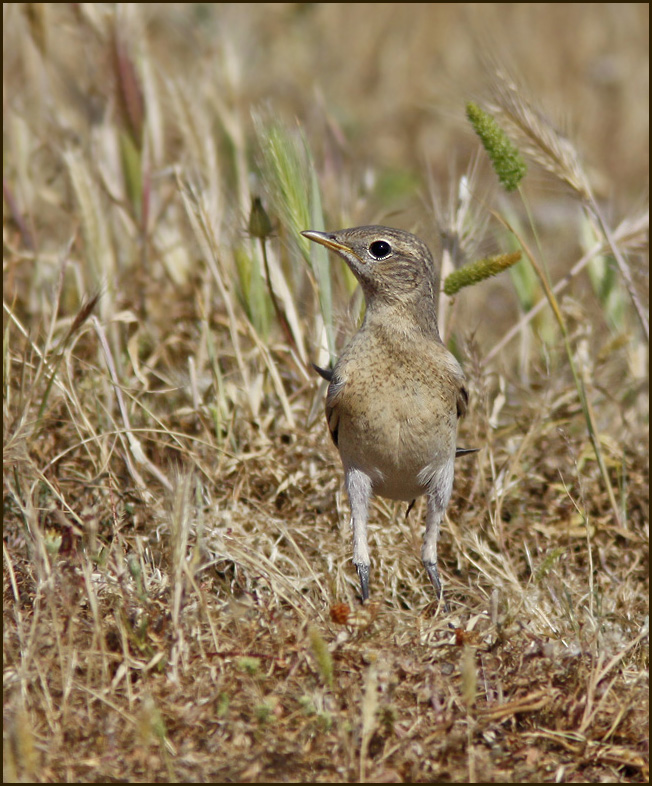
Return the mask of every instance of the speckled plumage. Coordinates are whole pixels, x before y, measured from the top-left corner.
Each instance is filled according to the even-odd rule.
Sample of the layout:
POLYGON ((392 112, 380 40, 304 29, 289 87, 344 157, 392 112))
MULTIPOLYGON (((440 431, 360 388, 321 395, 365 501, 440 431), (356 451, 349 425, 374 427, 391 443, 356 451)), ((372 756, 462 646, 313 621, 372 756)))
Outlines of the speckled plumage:
POLYGON ((371 493, 392 499, 410 501, 426 493, 428 510, 422 556, 427 571, 441 598, 441 586, 436 565, 439 530, 452 490, 458 418, 466 412, 468 397, 460 364, 441 342, 437 324, 434 262, 426 245, 412 234, 383 226, 365 226, 328 233, 304 232, 307 237, 342 255, 361 285, 367 302, 363 324, 342 352, 331 372, 319 371, 330 380, 326 402, 326 414, 329 430, 342 459, 351 509, 354 540, 354 561, 360 578, 363 601, 368 597, 369 561, 366 530, 371 493))

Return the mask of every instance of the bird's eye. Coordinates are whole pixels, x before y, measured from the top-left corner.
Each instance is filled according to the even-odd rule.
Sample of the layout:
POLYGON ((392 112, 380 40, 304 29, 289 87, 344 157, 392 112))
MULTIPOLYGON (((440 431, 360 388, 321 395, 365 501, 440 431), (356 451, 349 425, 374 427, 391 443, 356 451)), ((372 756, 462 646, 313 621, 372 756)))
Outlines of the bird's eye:
POLYGON ((379 240, 371 243, 369 247, 369 251, 372 256, 376 259, 383 259, 387 257, 391 254, 392 250, 390 244, 383 240, 379 240))

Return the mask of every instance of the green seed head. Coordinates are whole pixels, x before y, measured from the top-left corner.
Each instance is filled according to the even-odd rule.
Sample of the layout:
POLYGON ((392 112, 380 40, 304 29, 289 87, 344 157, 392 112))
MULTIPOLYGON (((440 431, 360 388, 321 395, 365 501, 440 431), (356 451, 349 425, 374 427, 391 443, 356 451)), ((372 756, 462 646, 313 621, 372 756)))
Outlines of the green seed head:
POLYGON ((451 296, 463 288, 480 282, 485 279, 496 275, 515 264, 521 259, 521 251, 498 255, 478 260, 459 269, 446 278, 444 286, 445 295, 451 296))
POLYGON ((515 190, 527 171, 525 162, 519 151, 500 127, 494 118, 475 104, 471 102, 467 104, 466 111, 467 116, 488 154, 500 182, 507 192, 515 190))

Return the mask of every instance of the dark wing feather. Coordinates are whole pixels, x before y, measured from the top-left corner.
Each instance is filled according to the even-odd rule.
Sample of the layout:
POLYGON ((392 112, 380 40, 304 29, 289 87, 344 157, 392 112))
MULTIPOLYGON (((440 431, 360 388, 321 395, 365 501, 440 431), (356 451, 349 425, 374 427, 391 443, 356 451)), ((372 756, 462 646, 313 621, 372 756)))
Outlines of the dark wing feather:
POLYGON ((458 390, 456 403, 457 411, 457 417, 459 418, 463 417, 466 413, 469 400, 469 396, 467 390, 462 383, 458 390))
POLYGON ((331 382, 333 377, 333 368, 324 369, 320 367, 314 363, 310 364, 318 374, 324 379, 329 382, 331 382))
POLYGON ((333 375, 327 391, 325 410, 326 418, 331 437, 336 447, 338 447, 338 430, 340 417, 338 404, 345 385, 344 381, 338 378, 333 375))

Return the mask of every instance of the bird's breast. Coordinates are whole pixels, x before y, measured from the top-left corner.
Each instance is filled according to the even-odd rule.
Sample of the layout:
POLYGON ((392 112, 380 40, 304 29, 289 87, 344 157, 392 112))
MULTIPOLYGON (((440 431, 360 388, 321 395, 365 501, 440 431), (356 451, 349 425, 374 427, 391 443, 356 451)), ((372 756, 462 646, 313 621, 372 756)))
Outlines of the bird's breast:
POLYGON ((368 366, 349 376, 341 387, 335 406, 338 423, 338 447, 345 467, 357 467, 370 476, 375 493, 392 499, 411 500, 427 491, 429 478, 440 467, 451 461, 455 450, 457 421, 454 391, 449 381, 422 368, 410 371, 401 365, 384 374, 368 366))

